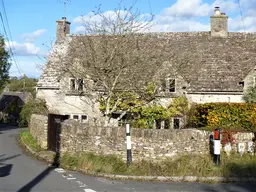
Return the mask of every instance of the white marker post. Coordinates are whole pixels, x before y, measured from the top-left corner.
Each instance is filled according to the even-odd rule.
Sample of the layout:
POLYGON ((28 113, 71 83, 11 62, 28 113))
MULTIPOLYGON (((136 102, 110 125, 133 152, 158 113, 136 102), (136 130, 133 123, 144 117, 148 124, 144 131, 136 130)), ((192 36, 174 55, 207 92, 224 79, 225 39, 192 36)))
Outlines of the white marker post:
POLYGON ((130 125, 128 124, 126 124, 126 134, 127 148, 127 166, 130 166, 132 163, 132 159, 131 144, 131 138, 130 129, 130 125))
POLYGON ((216 165, 220 165, 220 129, 218 128, 214 130, 214 160, 216 165))

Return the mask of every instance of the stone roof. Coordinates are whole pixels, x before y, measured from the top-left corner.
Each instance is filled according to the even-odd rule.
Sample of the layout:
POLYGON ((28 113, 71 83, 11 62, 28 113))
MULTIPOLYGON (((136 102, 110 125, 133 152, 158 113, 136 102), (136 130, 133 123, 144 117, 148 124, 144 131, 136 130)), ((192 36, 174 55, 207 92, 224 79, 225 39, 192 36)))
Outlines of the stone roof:
MULTIPOLYGON (((174 56, 167 60, 172 64, 173 63, 187 61, 178 69, 178 73, 183 76, 188 83, 187 91, 191 93, 200 92, 243 92, 243 87, 239 84, 245 77, 256 65, 256 33, 235 33, 229 32, 227 38, 215 37, 211 37, 210 32, 169 32, 167 33, 149 33, 145 34, 153 37, 162 38, 167 39, 168 45, 167 53, 174 56)), ((50 88, 54 87, 58 87, 58 72, 55 70, 46 66, 46 68, 38 83, 38 87, 50 88)), ((63 50, 78 35, 68 35, 65 42, 55 46, 60 50, 62 55, 68 55, 68 49, 63 50)), ((150 47, 154 52, 154 44, 150 47)), ((48 62, 52 62, 52 57, 48 62)), ((79 37, 83 37, 80 34, 79 37)))
POLYGON ((37 84, 37 88, 44 87, 42 88, 51 89, 58 89, 59 87, 59 83, 60 75, 61 75, 59 72, 57 62, 58 64, 59 57, 62 57, 68 54, 67 50, 71 39, 67 37, 66 36, 66 41, 60 43, 56 43, 51 51, 49 55, 48 60, 45 66, 44 67, 43 72, 41 75, 37 84))
POLYGON ((4 92, 0 95, 0 99, 2 96, 8 96, 19 97, 25 104, 32 96, 30 92, 20 92, 16 91, 18 92, 4 92))
POLYGON ((8 107, 11 103, 16 101, 19 105, 19 107, 22 107, 29 99, 30 98, 32 97, 31 93, 27 92, 3 92, 0 96, 0 111, 3 111, 8 108, 8 107))

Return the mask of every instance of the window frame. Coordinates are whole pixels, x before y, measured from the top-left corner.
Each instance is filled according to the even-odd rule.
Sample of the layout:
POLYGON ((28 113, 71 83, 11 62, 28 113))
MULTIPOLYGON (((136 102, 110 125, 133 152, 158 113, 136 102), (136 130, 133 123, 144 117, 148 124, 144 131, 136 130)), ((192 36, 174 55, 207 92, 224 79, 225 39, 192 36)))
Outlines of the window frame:
POLYGON ((73 78, 69 78, 69 90, 72 91, 83 91, 85 90, 84 83, 84 79, 82 78, 77 78, 79 79, 73 78), (74 83, 74 88, 72 84, 74 83), (80 89, 81 88, 83 89, 80 89))
POLYGON ((77 114, 75 113, 70 115, 70 119, 72 119, 79 122, 84 123, 88 122, 89 118, 87 114, 77 114), (87 118, 83 120, 83 117, 85 117, 87 118), (76 117, 77 117, 77 119, 73 118, 76 117))

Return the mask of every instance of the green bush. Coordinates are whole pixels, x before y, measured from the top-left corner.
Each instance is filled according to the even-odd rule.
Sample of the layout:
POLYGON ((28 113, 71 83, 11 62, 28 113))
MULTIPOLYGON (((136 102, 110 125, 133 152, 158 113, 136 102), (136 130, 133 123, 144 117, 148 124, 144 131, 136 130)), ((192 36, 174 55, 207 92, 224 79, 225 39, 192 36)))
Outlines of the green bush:
POLYGON ((38 144, 36 139, 34 138, 33 137, 29 132, 30 131, 24 130, 26 131, 22 131, 20 134, 20 137, 23 142, 30 147, 33 151, 38 152, 42 149, 41 148, 39 144, 38 144))
POLYGON ((137 111, 137 117, 136 121, 132 124, 133 127, 140 128, 153 128, 154 121, 157 120, 171 120, 173 117, 178 116, 186 116, 189 110, 189 104, 187 98, 183 96, 180 97, 174 98, 173 98, 172 102, 169 104, 167 108, 164 107, 160 105, 155 104, 148 106, 144 106, 140 108, 141 109, 137 111))
POLYGON ((247 103, 255 104, 256 102, 256 88, 254 87, 249 87, 246 91, 243 97, 243 100, 247 103))
POLYGON ((250 131, 254 132, 255 128, 255 124, 256 106, 255 104, 241 103, 208 103, 204 104, 199 104, 195 105, 191 110, 194 112, 191 112, 190 121, 191 124, 196 127, 208 127, 235 128, 241 128, 246 131, 250 131))
POLYGON ((28 125, 32 114, 48 114, 48 111, 47 106, 45 101, 40 99, 30 99, 23 107, 20 114, 20 119, 19 126, 22 127, 27 127, 28 125))

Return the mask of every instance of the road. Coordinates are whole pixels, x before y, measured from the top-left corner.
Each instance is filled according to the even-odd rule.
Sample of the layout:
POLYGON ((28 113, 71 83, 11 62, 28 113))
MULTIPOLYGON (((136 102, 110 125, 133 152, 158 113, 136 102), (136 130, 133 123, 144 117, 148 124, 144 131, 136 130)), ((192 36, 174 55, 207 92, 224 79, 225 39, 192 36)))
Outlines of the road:
POLYGON ((58 169, 49 166, 43 162, 37 160, 27 155, 19 146, 16 139, 19 133, 20 129, 12 126, 0 125, 0 192, 77 192, 204 192, 216 192, 220 191, 225 192, 251 192, 256 191, 256 184, 211 184, 189 183, 159 182, 126 181, 117 181, 83 175, 79 173, 66 171, 60 168, 58 169))

